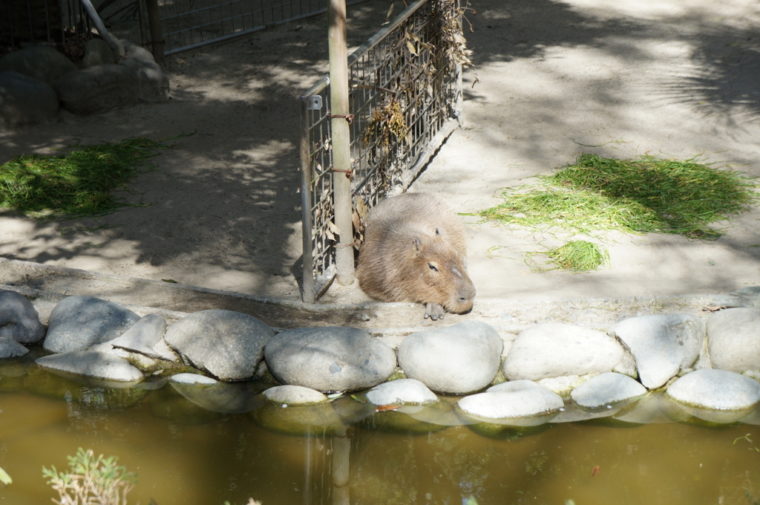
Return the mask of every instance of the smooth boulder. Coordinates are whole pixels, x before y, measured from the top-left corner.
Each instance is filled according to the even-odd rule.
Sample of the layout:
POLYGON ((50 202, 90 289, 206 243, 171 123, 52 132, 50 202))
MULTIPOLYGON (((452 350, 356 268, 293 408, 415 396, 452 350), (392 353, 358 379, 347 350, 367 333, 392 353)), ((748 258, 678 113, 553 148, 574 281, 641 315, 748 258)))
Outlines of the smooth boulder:
POLYGON ((323 327, 319 328, 301 328, 285 331, 272 338, 265 348, 265 355, 267 364, 271 373, 282 383, 308 387, 322 392, 343 391, 353 391, 372 387, 386 380, 395 369, 396 359, 392 349, 378 340, 371 337, 366 330, 347 327, 323 327))
POLYGON ((12 71, 52 85, 60 78, 70 72, 77 70, 77 66, 62 53, 53 47, 44 45, 33 45, 8 53, 0 58, 0 71, 12 71))
POLYGON ((475 321, 469 321, 447 327, 426 329, 408 336, 399 347, 398 352, 399 365, 408 377, 419 380, 432 390, 437 392, 457 394, 465 394, 477 391, 489 385, 497 374, 500 365, 503 342, 497 331, 488 324, 475 321))
POLYGON ((372 403, 376 405, 402 405, 406 404, 423 405, 437 402, 439 398, 423 383, 415 379, 398 379, 378 385, 369 390, 366 395, 367 399, 372 403))
POLYGON ((318 403, 327 402, 328 398, 322 393, 313 389, 296 385, 281 385, 268 388, 261 394, 268 400, 275 403, 286 406, 291 405, 306 405, 318 403))
MULTIPOLYGON (((457 405, 465 413, 476 418, 491 420, 514 420, 528 418, 540 418, 556 414, 564 406, 564 402, 559 395, 534 382, 526 380, 518 380, 499 384, 490 388, 485 392, 467 396, 459 400, 457 405)), ((542 423, 543 419, 536 419, 535 424, 542 423)))
POLYGON ((707 320, 707 333, 710 359, 713 367, 740 373, 749 372, 760 373, 760 310, 753 308, 733 308, 711 313, 707 320))
POLYGON ((630 377, 619 373, 610 372, 596 376, 574 389, 571 393, 571 398, 580 406, 589 409, 597 409, 607 407, 637 398, 645 394, 647 390, 644 386, 630 377))
POLYGON ((56 82, 55 87, 62 105, 66 109, 77 114, 89 114, 101 112, 125 105, 131 105, 138 102, 137 85, 137 78, 131 70, 124 65, 112 64, 104 64, 70 72, 56 82))
POLYGON ((143 379, 143 373, 124 359, 113 354, 99 350, 85 350, 68 352, 46 356, 37 359, 36 363, 41 367, 94 378, 123 382, 136 382, 143 379))
POLYGON ((8 337, 22 344, 33 344, 38 342, 45 336, 45 329, 40 321, 38 313, 34 306, 27 298, 20 294, 13 291, 4 290, 0 290, 0 337, 8 337))
POLYGON ((712 369, 701 369, 690 373, 678 379, 667 388, 667 394, 670 398, 687 405, 704 409, 732 411, 738 411, 748 409, 760 402, 760 383, 750 378, 731 371, 712 369))
POLYGON ((166 343, 186 361, 193 366, 207 371, 212 375, 222 381, 236 381, 249 379, 254 376, 263 357, 264 346, 274 334, 274 330, 266 324, 253 316, 233 311, 213 309, 193 313, 169 326, 164 337, 166 343))
POLYGON ((514 341, 503 365, 504 374, 510 380, 526 379, 533 380, 565 376, 594 374, 615 371, 635 376, 633 359, 616 339, 600 331, 564 323, 544 323, 529 328, 521 332, 514 341))
POLYGON ((157 359, 169 361, 177 361, 178 357, 165 342, 163 339, 167 326, 166 320, 161 316, 157 314, 150 314, 141 318, 121 335, 110 342, 113 347, 129 352, 141 354, 153 359, 157 359))
POLYGON ((144 102, 164 102, 169 96, 169 82, 166 75, 155 61, 150 52, 141 47, 125 41, 125 56, 116 63, 103 63, 67 73, 55 82, 55 87, 64 108, 77 114, 88 114, 105 111, 117 107, 144 102))
POLYGON ((8 128, 23 125, 35 124, 51 120, 56 117, 59 111, 59 100, 56 92, 51 85, 41 80, 12 71, 0 71, 0 128, 8 128))
POLYGON ((117 58, 111 46, 104 40, 100 38, 92 38, 85 43, 84 51, 84 55, 81 62, 82 67, 88 67, 105 64, 112 64, 117 63, 117 58))
POLYGON ((634 357, 641 383, 649 389, 655 389, 662 386, 681 371, 694 365, 699 355, 704 338, 704 324, 692 315, 668 314, 666 315, 650 315, 628 318, 615 325, 614 333, 627 345, 634 357))
POLYGON ((117 304, 104 300, 88 296, 71 296, 62 300, 56 305, 51 313, 48 324, 48 330, 43 346, 46 350, 59 353, 83 350, 96 344, 106 342, 117 337, 138 320, 139 316, 133 312, 117 304))
POLYGON ((0 359, 13 358, 20 357, 26 355, 29 351, 27 348, 9 336, 4 336, 0 335, 0 359))

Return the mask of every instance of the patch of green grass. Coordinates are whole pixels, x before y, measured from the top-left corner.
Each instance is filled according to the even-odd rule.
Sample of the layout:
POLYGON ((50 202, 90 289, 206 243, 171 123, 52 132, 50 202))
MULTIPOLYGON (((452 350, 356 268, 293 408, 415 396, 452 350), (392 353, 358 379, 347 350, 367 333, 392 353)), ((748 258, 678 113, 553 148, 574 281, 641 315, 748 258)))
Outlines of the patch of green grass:
POLYGON ((109 143, 80 147, 64 155, 54 156, 27 155, 19 157, 0 165, 0 207, 14 209, 27 215, 76 216, 103 214, 124 204, 113 196, 113 191, 124 186, 150 158, 166 145, 144 138, 133 138, 117 143, 109 143))
POLYGON ((545 253, 551 262, 552 262, 562 269, 578 272, 582 272, 594 270, 608 262, 609 258, 607 252, 597 245, 591 242, 580 240, 575 240, 567 243, 559 247, 552 249, 545 253))
POLYGON ((483 218, 533 227, 558 226, 586 233, 599 230, 617 230, 640 233, 653 232, 679 234, 694 238, 713 239, 721 234, 709 225, 745 210, 756 198, 755 183, 736 171, 716 169, 693 160, 679 161, 644 157, 638 160, 620 160, 584 153, 576 162, 549 176, 541 177, 542 187, 506 189, 503 193, 504 203, 479 213, 483 218))

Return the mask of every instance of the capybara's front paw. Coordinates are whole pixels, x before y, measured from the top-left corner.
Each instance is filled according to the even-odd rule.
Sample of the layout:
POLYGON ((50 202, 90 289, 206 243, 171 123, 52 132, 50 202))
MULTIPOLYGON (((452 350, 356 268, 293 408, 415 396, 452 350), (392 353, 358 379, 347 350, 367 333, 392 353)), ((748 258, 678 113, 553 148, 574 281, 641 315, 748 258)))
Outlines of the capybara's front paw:
POLYGON ((442 305, 434 303, 426 303, 425 308, 426 306, 425 317, 435 321, 443 319, 445 315, 445 311, 442 305))

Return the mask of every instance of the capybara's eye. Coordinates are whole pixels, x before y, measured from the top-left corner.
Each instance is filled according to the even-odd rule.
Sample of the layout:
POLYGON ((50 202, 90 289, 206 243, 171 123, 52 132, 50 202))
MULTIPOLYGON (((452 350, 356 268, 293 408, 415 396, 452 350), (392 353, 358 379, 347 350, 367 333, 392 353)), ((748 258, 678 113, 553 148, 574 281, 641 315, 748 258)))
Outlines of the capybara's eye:
POLYGON ((434 271, 437 272, 439 271, 438 267, 435 263, 429 262, 431 263, 428 263, 429 268, 434 271))

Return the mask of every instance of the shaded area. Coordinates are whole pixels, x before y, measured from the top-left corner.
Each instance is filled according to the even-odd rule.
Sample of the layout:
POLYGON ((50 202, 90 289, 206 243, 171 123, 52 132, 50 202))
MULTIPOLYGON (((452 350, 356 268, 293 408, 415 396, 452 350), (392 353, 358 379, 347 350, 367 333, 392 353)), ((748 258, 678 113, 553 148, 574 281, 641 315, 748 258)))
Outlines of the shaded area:
POLYGON ((476 68, 490 62, 507 62, 523 58, 544 58, 548 49, 555 47, 568 47, 612 45, 617 53, 632 61, 640 56, 640 50, 634 46, 619 44, 609 41, 610 36, 641 36, 646 29, 645 25, 634 19, 601 17, 572 6, 572 2, 563 2, 551 0, 512 0, 508 2, 486 1, 471 1, 472 10, 466 14, 465 33, 473 50, 472 58, 476 68), (483 48, 478 40, 487 38, 496 43, 483 48))
MULTIPOLYGON (((172 89, 170 102, 158 104, 146 104, 88 117, 65 116, 60 124, 41 125, 15 132, 1 132, 0 161, 23 154, 56 152, 81 145, 114 141, 139 136, 169 143, 172 147, 152 160, 156 168, 141 175, 120 195, 132 205, 109 215, 83 219, 35 222, 6 211, 0 212, 0 256, 158 280, 162 279, 257 294, 297 295, 297 286, 290 269, 300 254, 300 210, 297 141, 299 133, 298 95, 326 72, 327 23, 324 15, 257 33, 232 43, 174 56, 167 63, 172 89)), ((351 45, 356 46, 376 31, 384 20, 388 3, 376 1, 361 4, 350 10, 351 45)))
MULTIPOLYGON (((723 10, 698 2, 692 5, 665 3, 659 12, 657 6, 641 5, 639 10, 626 4, 618 7, 600 2, 573 2, 516 0, 508 2, 476 1, 465 23, 465 33, 474 52, 475 67, 469 78, 475 80, 468 97, 475 100, 485 98, 477 91, 478 68, 491 63, 511 62, 522 59, 544 61, 557 48, 590 48, 625 63, 627 73, 633 73, 658 57, 649 47, 676 42, 683 44, 683 56, 664 72, 665 78, 653 75, 648 92, 651 97, 674 103, 687 104, 705 118, 719 121, 727 126, 741 129, 744 122, 757 120, 760 113, 760 87, 756 86, 760 69, 760 10, 752 6, 732 3, 723 10)), ((595 101, 610 104, 625 100, 625 96, 614 94, 614 88, 595 89, 595 101)), ((579 76, 588 69, 572 69, 573 62, 568 61, 566 70, 579 76)), ((615 85, 615 78, 606 80, 606 85, 615 85)), ((565 95, 570 102, 577 97, 565 95)))
POLYGON ((160 148, 161 144, 145 139, 129 139, 116 144, 102 144, 76 149, 64 156, 22 156, 0 166, 0 203, 3 207, 32 215, 39 213, 61 217, 105 213, 113 210, 119 206, 112 193, 133 178, 141 167, 160 148))
MULTIPOLYGON (((688 64, 674 68, 670 76, 662 81, 660 96, 676 103, 688 104, 707 119, 717 121, 726 128, 737 128, 740 132, 747 123, 755 123, 760 117, 760 88, 757 84, 760 66, 760 9, 755 5, 744 11, 718 17, 705 12, 687 13, 667 21, 671 24, 680 27, 680 37, 691 45, 688 64)), ((729 4, 728 9, 736 7, 729 4)))

